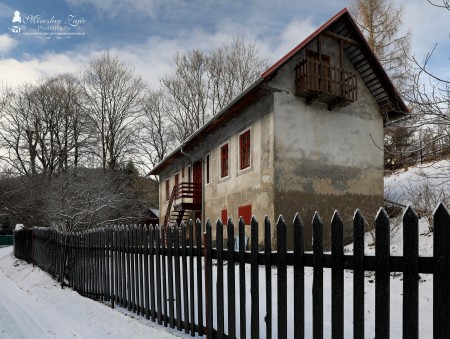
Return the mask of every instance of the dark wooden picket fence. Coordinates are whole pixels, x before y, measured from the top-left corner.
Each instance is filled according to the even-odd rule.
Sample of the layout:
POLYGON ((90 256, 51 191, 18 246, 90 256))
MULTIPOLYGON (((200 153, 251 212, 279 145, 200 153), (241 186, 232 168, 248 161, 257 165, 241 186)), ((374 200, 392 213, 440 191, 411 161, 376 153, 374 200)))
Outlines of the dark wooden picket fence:
POLYGON ((177 226, 166 229, 157 227, 110 227, 72 234, 62 234, 49 229, 33 229, 33 260, 38 265, 84 296, 122 306, 151 320, 193 335, 197 334, 220 338, 245 338, 249 333, 252 338, 287 338, 289 333, 293 333, 295 338, 305 338, 305 312, 312 312, 313 338, 324 337, 323 302, 323 268, 331 268, 331 330, 333 338, 344 338, 344 269, 353 270, 353 338, 364 338, 365 292, 364 275, 366 271, 375 271, 375 338, 390 338, 390 272, 403 272, 403 338, 418 338, 419 291, 418 273, 433 274, 433 338, 448 338, 450 334, 450 215, 444 206, 440 205, 434 214, 434 256, 422 257, 418 254, 418 217, 411 207, 405 211, 403 222, 403 256, 391 256, 389 218, 384 210, 380 210, 375 222, 375 256, 364 255, 364 219, 357 210, 353 219, 354 239, 354 253, 344 253, 343 238, 343 224, 337 212, 331 222, 331 253, 323 253, 323 223, 317 213, 313 220, 313 252, 305 252, 304 226, 299 214, 294 217, 294 251, 288 252, 286 246, 286 223, 281 216, 276 224, 277 252, 270 250, 272 225, 267 217, 260 226, 254 217, 247 227, 241 218, 236 229, 230 219, 225 227, 219 220, 216 225, 216 247, 212 247, 212 224, 206 223, 206 235, 202 240, 201 223, 177 226), (312 310, 305 309, 305 267, 313 267, 312 310), (265 274, 265 309, 260 309, 260 272, 265 274), (288 298, 288 280, 287 269, 290 265, 293 270, 293 297, 288 298), (264 251, 258 251, 258 227, 264 228, 264 251), (244 249, 245 227, 251 228, 250 251, 244 249), (288 323, 288 303, 293 303, 293 324, 288 323), (272 269, 277 269, 276 290, 272 290, 272 269), (277 327, 272 326, 272 310, 276 310, 277 327), (236 252, 234 240, 238 234, 239 244, 236 252), (246 265, 250 265, 250 277, 246 276, 246 265), (246 284, 250 284, 250 296, 246 292, 246 284), (252 306, 248 315, 246 308, 247 302, 252 306), (262 316, 265 320, 265 326, 260 326, 262 316), (275 292, 277 304, 273 306, 275 292))

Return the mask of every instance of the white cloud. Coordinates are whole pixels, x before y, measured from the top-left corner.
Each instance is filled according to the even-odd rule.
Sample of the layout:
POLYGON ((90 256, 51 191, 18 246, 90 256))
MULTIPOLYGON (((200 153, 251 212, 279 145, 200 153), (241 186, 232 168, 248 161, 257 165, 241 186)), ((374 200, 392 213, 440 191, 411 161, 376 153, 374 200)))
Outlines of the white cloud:
POLYGON ((291 22, 284 28, 279 37, 275 37, 276 45, 273 52, 273 56, 277 56, 277 60, 282 57, 290 51, 305 39, 313 32, 319 27, 313 24, 311 18, 301 21, 297 19, 291 22))
POLYGON ((44 77, 55 76, 59 74, 70 72, 76 73, 89 59, 84 54, 74 55, 69 53, 67 54, 53 54, 49 53, 39 57, 32 58, 22 61, 10 58, 0 59, 0 69, 2 70, 1 79, 2 83, 4 82, 10 86, 15 86, 29 82, 33 82, 44 77))
MULTIPOLYGON (((431 4, 426 1, 409 0, 409 1, 401 0, 404 9, 404 13, 402 18, 404 31, 410 29, 412 36, 412 51, 419 56, 423 58, 433 47, 437 43, 443 47, 449 47, 450 39, 450 28, 449 24, 450 18, 450 11, 432 6, 431 4)), ((446 56, 450 58, 450 54, 446 56)))
MULTIPOLYGON (((268 58, 272 64, 293 48, 312 32, 316 27, 308 20, 302 22, 297 19, 289 23, 278 36, 261 36, 255 27, 251 27, 227 20, 218 23, 215 32, 211 33, 201 28, 197 28, 190 30, 179 30, 177 37, 166 39, 156 36, 149 37, 143 44, 132 44, 118 48, 110 48, 111 53, 116 54, 130 66, 154 88, 160 87, 160 79, 174 71, 173 58, 176 52, 185 53, 195 48, 206 52, 232 40, 233 36, 240 34, 246 39, 255 41, 261 57, 268 58)), ((104 51, 90 44, 71 52, 57 53, 47 53, 41 56, 29 57, 22 61, 14 59, 0 59, 0 69, 2 69, 2 80, 11 85, 17 85, 21 83, 34 81, 43 77, 52 76, 67 72, 76 73, 88 64, 90 60, 101 54, 104 51)))
POLYGON ((67 0, 68 3, 75 6, 86 4, 92 5, 100 16, 115 18, 125 14, 138 14, 154 18, 159 7, 168 2, 174 2, 175 0, 136 0, 104 0, 100 1, 96 0, 67 0))
MULTIPOLYGON (((184 53, 195 48, 205 51, 215 48, 226 42, 230 42, 234 35, 240 34, 246 39, 255 41, 261 56, 269 59, 272 64, 282 57, 309 35, 327 19, 320 20, 311 15, 304 19, 296 17, 282 25, 271 23, 266 30, 259 25, 238 21, 226 16, 216 22, 216 26, 207 30, 199 26, 186 28, 180 26, 176 36, 169 39, 158 36, 151 36, 141 44, 130 44, 119 48, 111 47, 111 52, 117 55, 129 65, 155 88, 160 85, 160 79, 174 71, 173 57, 177 51, 184 53)), ((26 81, 32 81, 44 76, 50 76, 65 72, 76 72, 87 64, 93 58, 103 52, 98 46, 88 45, 71 52, 59 53, 49 53, 20 61, 9 59, 0 60, 0 67, 2 71, 2 78, 14 84, 26 81)), ((446 23, 450 17, 450 13, 443 10, 436 11, 428 5, 424 5, 418 0, 414 0, 410 3, 403 0, 405 9, 403 19, 405 31, 411 29, 413 36, 413 52, 426 52, 434 46, 434 39, 441 39, 443 48, 446 41, 450 45, 450 29, 446 23)), ((252 13, 255 19, 268 22, 269 18, 252 13)), ((138 6, 145 0, 135 0, 133 5, 138 6)), ((113 4, 116 0, 109 0, 105 8, 113 4)), ((444 62, 448 63, 449 54, 445 56, 444 62)), ((444 49, 442 53, 446 53, 449 49, 444 49)), ((87 2, 94 0, 81 0, 87 2)))
POLYGON ((17 44, 17 42, 7 34, 0 34, 0 55, 4 55, 13 49, 17 44))

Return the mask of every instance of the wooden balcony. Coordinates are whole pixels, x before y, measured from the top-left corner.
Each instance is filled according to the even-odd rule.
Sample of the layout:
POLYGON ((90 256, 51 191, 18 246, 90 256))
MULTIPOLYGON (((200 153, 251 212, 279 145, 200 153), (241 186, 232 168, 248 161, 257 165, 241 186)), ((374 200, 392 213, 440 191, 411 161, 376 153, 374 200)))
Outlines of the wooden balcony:
POLYGON ((356 74, 349 70, 344 69, 338 66, 334 66, 324 62, 319 63, 318 58, 313 58, 307 57, 300 62, 296 67, 296 95, 302 97, 306 98, 306 103, 311 104, 315 102, 327 103, 329 110, 347 105, 357 100, 357 81, 356 74))
POLYGON ((173 205, 175 210, 179 210, 183 209, 184 210, 188 209, 193 210, 202 210, 202 189, 201 184, 197 184, 184 182, 174 187, 174 198, 173 205))

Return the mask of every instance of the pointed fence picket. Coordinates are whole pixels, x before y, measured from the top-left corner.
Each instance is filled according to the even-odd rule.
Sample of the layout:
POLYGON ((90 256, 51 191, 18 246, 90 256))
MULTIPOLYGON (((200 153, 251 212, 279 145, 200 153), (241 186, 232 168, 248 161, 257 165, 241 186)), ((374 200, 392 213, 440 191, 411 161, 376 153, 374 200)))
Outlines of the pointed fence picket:
POLYGON ((206 232, 203 245, 200 221, 168 227, 150 226, 118 226, 65 234, 46 228, 33 228, 27 238, 15 231, 15 255, 31 261, 84 296, 123 307, 154 321, 190 334, 218 338, 250 337, 285 338, 292 332, 296 338, 305 338, 305 312, 312 312, 313 338, 324 338, 324 287, 323 270, 331 268, 331 330, 333 338, 344 338, 344 270, 353 270, 353 338, 364 338, 365 327, 364 272, 375 271, 375 337, 390 338, 390 272, 403 272, 402 334, 404 338, 418 338, 419 290, 418 273, 433 274, 433 338, 450 337, 450 216, 445 206, 439 205, 434 214, 434 256, 420 257, 418 249, 418 216, 411 207, 406 210, 403 219, 403 256, 391 256, 389 250, 389 219, 384 209, 380 210, 375 221, 375 256, 364 255, 364 232, 365 222, 360 212, 356 211, 353 221, 354 253, 344 253, 343 233, 344 225, 337 211, 331 220, 331 253, 323 253, 323 222, 317 212, 313 219, 313 252, 305 252, 304 224, 298 213, 293 219, 294 250, 287 252, 287 224, 281 215, 273 228, 268 217, 264 219, 264 239, 259 239, 259 223, 253 216, 249 225, 251 233, 250 250, 245 249, 245 221, 240 217, 237 230, 230 218, 224 226, 219 219, 215 226, 215 246, 213 246, 213 228, 211 222, 206 223, 206 232), (312 298, 312 310, 305 310, 305 267, 313 267, 312 298), (287 299, 288 280, 287 267, 293 268, 293 299, 287 299), (276 252, 271 251, 271 229, 276 229, 276 252), (276 289, 272 291, 272 271, 277 269, 276 289), (288 303, 293 303, 293 320, 288 321, 288 303), (261 293, 265 289, 265 307, 261 307, 261 293), (234 236, 239 235, 236 249, 234 236), (248 301, 250 314, 245 313, 248 301), (246 277, 246 265, 251 273, 246 277), (247 295, 247 283, 251 292, 247 295), (276 328, 273 324, 274 316, 276 320, 276 328))

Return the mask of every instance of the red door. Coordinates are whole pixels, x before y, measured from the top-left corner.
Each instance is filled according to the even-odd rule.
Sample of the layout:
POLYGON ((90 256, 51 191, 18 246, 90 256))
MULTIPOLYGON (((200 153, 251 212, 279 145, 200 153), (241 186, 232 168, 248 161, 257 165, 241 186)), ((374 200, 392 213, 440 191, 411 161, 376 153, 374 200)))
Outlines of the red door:
POLYGON ((193 203, 200 204, 201 204, 202 200, 201 188, 202 186, 202 162, 200 161, 196 161, 193 165, 193 182, 194 186, 193 195, 193 203))

